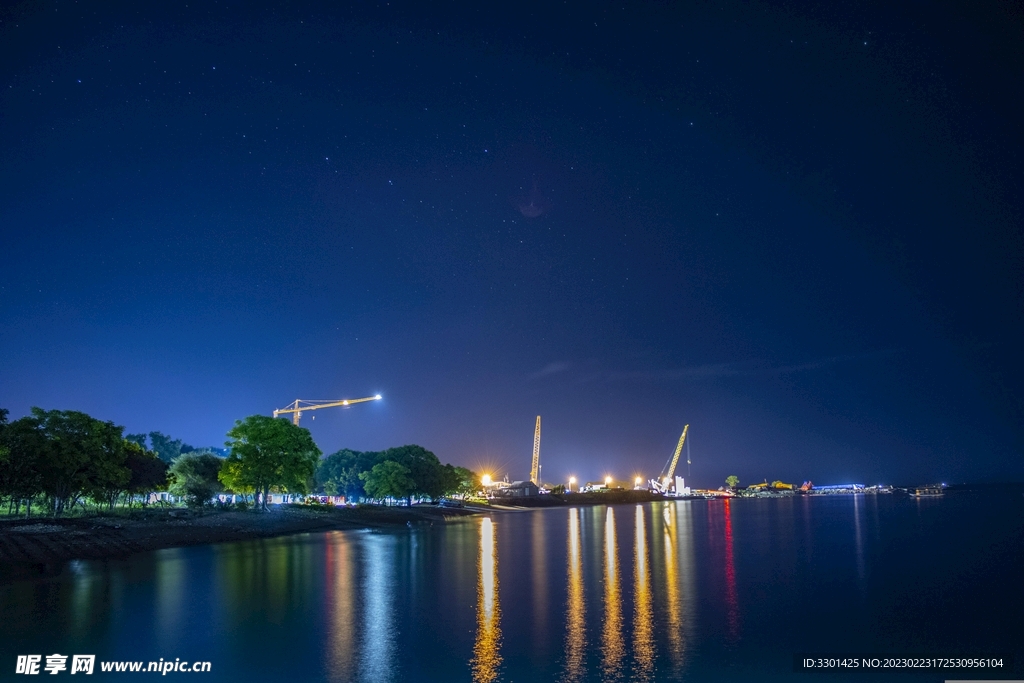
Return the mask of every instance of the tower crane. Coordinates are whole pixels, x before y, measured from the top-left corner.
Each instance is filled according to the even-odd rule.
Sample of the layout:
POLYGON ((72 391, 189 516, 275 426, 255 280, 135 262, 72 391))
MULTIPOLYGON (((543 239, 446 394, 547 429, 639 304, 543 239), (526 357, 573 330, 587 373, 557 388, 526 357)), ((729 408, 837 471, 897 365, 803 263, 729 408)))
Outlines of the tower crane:
MULTIPOLYGON (((686 440, 689 424, 685 425, 680 439, 673 454, 663 470, 661 476, 657 479, 649 480, 650 490, 668 495, 683 495, 684 483, 681 477, 676 477, 675 472, 686 440)), ((689 454, 687 460, 689 464, 689 454)))
POLYGON ((530 480, 539 487, 541 485, 540 478, 540 463, 539 461, 540 451, 541 418, 538 414, 536 421, 530 477, 530 480))
POLYGON ((379 394, 369 397, 354 399, 332 400, 307 400, 297 399, 292 403, 288 404, 285 408, 273 410, 273 415, 275 418, 281 415, 291 413, 293 425, 298 426, 303 412, 325 408, 336 407, 346 407, 359 403, 378 400, 382 399, 382 395, 379 394))

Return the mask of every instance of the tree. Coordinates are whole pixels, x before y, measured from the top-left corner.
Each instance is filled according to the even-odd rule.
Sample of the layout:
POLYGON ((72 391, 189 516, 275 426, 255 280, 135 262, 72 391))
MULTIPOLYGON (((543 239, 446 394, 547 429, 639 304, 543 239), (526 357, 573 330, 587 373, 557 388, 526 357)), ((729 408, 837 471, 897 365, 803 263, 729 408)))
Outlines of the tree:
POLYGON ((95 420, 93 426, 94 430, 95 446, 92 452, 88 468, 89 473, 88 478, 87 492, 94 501, 105 503, 111 510, 117 500, 126 490, 132 473, 126 466, 128 442, 122 436, 123 428, 116 426, 109 422, 102 422, 95 420))
POLYGON ((46 443, 37 421, 31 417, 25 417, 3 426, 2 445, 3 453, 0 453, 0 494, 8 497, 15 514, 19 513, 22 502, 27 503, 27 515, 31 514, 32 499, 43 493, 41 469, 42 465, 41 460, 45 452, 46 443))
POLYGON ((228 434, 230 454, 227 461, 231 465, 227 475, 235 485, 249 487, 257 493, 262 494, 261 509, 267 510, 267 498, 272 488, 297 493, 307 493, 321 455, 308 430, 294 425, 288 419, 254 415, 237 422, 228 434))
POLYGON ((125 464, 130 472, 130 477, 127 486, 127 492, 132 495, 143 495, 143 506, 150 493, 166 488, 168 483, 168 464, 162 461, 154 451, 146 450, 135 442, 126 439, 126 448, 127 456, 125 464))
POLYGON ((43 410, 33 406, 30 416, 21 419, 26 451, 23 455, 32 461, 40 476, 42 492, 49 498, 50 509, 55 517, 74 506, 83 494, 89 492, 101 497, 114 488, 123 484, 122 479, 127 476, 124 466, 123 429, 110 422, 103 422, 77 411, 43 410))
POLYGON ((129 434, 126 434, 124 438, 128 441, 135 443, 144 449, 148 448, 147 447, 147 435, 144 433, 133 433, 129 434))
POLYGON ((371 498, 379 500, 387 498, 408 498, 415 489, 415 482, 410 476, 410 469, 397 462, 389 460, 377 464, 368 472, 361 473, 360 478, 365 482, 364 487, 367 493, 371 498))
POLYGON ((170 483, 169 491, 175 495, 185 497, 188 507, 200 507, 209 502, 212 497, 222 489, 219 477, 223 461, 215 456, 203 453, 187 453, 177 457, 170 467, 168 479, 170 483))
POLYGON ((365 452, 342 449, 320 460, 317 467, 315 478, 317 488, 330 495, 343 495, 349 498, 359 498, 367 495, 360 475, 364 472, 368 472, 376 464, 381 461, 382 453, 369 451, 365 452))
MULTIPOLYGON (((178 456, 187 451, 183 450, 183 442, 179 439, 173 439, 169 436, 156 431, 149 433, 152 450, 156 452, 161 460, 168 463, 172 463, 178 456)), ((194 449, 188 447, 189 451, 194 449)))
POLYGON ((242 495, 244 497, 255 493, 255 488, 247 483, 243 471, 240 461, 236 460, 231 460, 230 457, 224 460, 219 474, 219 478, 225 489, 234 493, 242 495))
POLYGON ((444 470, 439 460, 435 454, 418 445, 407 445, 388 449, 381 454, 382 461, 392 461, 400 463, 409 470, 409 475, 413 481, 413 487, 407 495, 419 494, 435 499, 445 494, 445 481, 444 470))
POLYGON ((452 467, 454 474, 456 485, 452 493, 458 494, 463 496, 477 494, 483 487, 481 481, 480 476, 466 467, 446 465, 445 467, 452 467))
POLYGON ((729 475, 726 479, 726 485, 730 488, 736 488, 739 483, 739 478, 735 475, 729 475))

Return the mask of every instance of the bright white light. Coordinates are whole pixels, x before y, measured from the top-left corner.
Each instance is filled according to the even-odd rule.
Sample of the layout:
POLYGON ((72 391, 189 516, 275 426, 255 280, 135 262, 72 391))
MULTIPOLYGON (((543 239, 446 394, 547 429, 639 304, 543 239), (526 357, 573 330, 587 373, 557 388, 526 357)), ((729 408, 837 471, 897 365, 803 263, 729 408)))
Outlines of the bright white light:
POLYGON ((612 479, 610 476, 606 476, 604 481, 606 486, 609 486, 612 481, 612 479))
POLYGON ((569 478, 569 482, 571 486, 572 485, 575 484, 577 480, 576 479, 573 475, 569 478))
POLYGON ((492 484, 491 476, 488 474, 484 474, 481 479, 481 481, 484 486, 488 486, 492 484))
POLYGON ((382 398, 383 397, 379 394, 378 394, 374 396, 375 400, 381 400, 382 398))
POLYGON ((642 479, 640 476, 636 476, 638 477, 635 477, 635 485, 638 486, 642 483, 642 479))

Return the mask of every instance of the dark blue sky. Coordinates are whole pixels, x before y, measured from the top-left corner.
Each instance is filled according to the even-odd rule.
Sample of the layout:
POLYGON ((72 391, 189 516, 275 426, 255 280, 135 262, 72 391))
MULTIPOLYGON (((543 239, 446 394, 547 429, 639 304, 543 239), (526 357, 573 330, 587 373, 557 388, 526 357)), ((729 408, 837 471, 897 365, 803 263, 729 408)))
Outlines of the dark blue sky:
POLYGON ((420 443, 450 462, 527 476, 534 417, 542 414, 544 480, 657 474, 690 422, 696 485, 716 486, 733 472, 742 480, 905 482, 1024 478, 1024 245, 1021 182, 1024 21, 1019 3, 878 3, 839 8, 756 2, 526 5, 396 2, 339 7, 178 2, 159 5, 49 1, 0 9, 0 403, 18 417, 32 406, 83 410, 133 431, 164 431, 195 445, 220 445, 233 420, 302 399, 384 395, 385 401, 303 418, 325 452, 420 443))

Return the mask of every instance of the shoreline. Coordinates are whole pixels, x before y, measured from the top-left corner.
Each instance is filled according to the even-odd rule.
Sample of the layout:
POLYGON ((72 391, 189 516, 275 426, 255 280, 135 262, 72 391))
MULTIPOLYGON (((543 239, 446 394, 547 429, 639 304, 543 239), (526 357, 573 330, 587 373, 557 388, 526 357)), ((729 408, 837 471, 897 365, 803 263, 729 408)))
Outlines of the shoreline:
POLYGON ((549 507, 652 502, 663 497, 639 491, 616 491, 590 494, 571 494, 495 500, 493 506, 467 506, 463 508, 442 508, 431 505, 324 508, 299 505, 274 506, 267 512, 224 510, 191 511, 180 508, 151 508, 55 519, 50 517, 12 518, 0 520, 0 582, 51 574, 67 561, 117 559, 144 552, 170 548, 269 538, 319 531, 385 529, 446 522, 490 512, 501 513, 549 507))
POLYGON ((49 574, 69 560, 98 560, 122 558, 138 553, 169 548, 269 538, 317 531, 383 529, 414 525, 441 523, 457 518, 477 515, 484 510, 477 508, 439 508, 434 506, 386 507, 365 506, 356 508, 312 509, 301 506, 282 506, 267 512, 239 511, 210 511, 195 513, 182 509, 158 509, 138 510, 124 514, 97 514, 93 516, 61 518, 36 517, 0 520, 0 582, 49 574))
MULTIPOLYGON (((273 506, 269 512, 210 510, 199 513, 180 508, 150 508, 54 519, 42 516, 0 519, 0 582, 51 575, 69 560, 101 560, 123 558, 138 553, 170 548, 272 538, 302 533, 338 530, 379 530, 446 522, 488 513, 506 513, 544 508, 602 505, 639 504, 672 499, 645 491, 620 490, 605 492, 558 494, 521 498, 493 499, 491 507, 468 505, 463 508, 441 508, 433 505, 395 506, 366 506, 335 508, 298 505, 273 506)), ((950 491, 972 487, 950 487, 950 491)), ((1008 485, 1016 491, 1021 486, 1008 485)))

